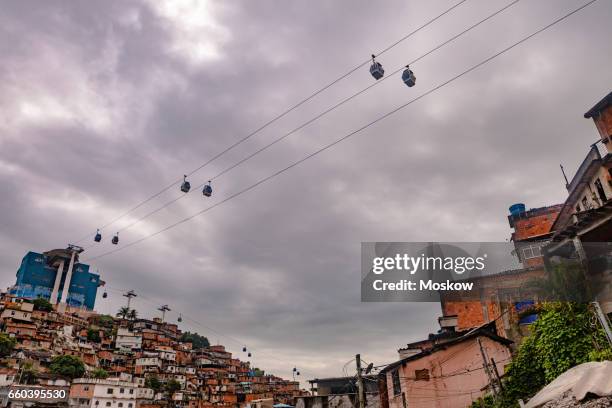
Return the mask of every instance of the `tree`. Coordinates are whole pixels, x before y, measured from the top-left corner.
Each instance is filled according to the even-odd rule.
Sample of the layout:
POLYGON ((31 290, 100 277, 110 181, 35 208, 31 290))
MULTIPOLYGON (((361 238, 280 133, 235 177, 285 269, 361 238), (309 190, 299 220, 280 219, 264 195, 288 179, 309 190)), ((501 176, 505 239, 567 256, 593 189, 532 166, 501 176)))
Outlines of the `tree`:
POLYGON ((92 378, 97 379, 104 379, 108 378, 109 374, 107 371, 101 368, 96 368, 96 369, 92 371, 91 376, 92 378))
POLYGON ((113 328, 114 323, 114 319, 112 316, 108 315, 100 315, 96 316, 94 321, 96 325, 97 325, 104 328, 111 329, 113 328))
POLYGON ((21 371, 19 375, 19 382, 22 384, 29 384, 27 385, 35 384, 38 376, 38 371, 33 366, 32 362, 25 362, 21 367, 21 371))
POLYGON ((131 309, 133 310, 130 310, 127 316, 128 319, 132 320, 136 320, 138 315, 138 313, 135 309, 131 309))
POLYGON ((121 307, 117 313, 117 317, 119 317, 123 319, 127 319, 130 313, 130 309, 126 306, 122 307, 121 307))
POLYGON ((145 381, 145 387, 152 389, 156 392, 160 390, 162 385, 157 376, 153 375, 148 377, 147 377, 145 381))
POLYGON ((0 333, 0 357, 6 357, 10 356, 16 344, 16 340, 15 339, 10 337, 4 333, 0 333))
POLYGON ((95 328, 96 327, 92 327, 88 329, 87 333, 87 337, 88 341, 99 343, 101 342, 101 338, 99 333, 99 329, 95 328))
POLYGON ((53 358, 50 367, 50 371, 54 374, 62 377, 66 377, 71 379, 78 378, 83 376, 85 372, 85 368, 84 364, 81 359, 75 356, 67 355, 61 355, 53 358))
POLYGON ((527 288, 535 290, 541 299, 549 301, 559 301, 566 302, 585 303, 592 299, 588 282, 586 280, 584 268, 580 263, 573 260, 568 260, 553 265, 547 272, 547 277, 532 279, 526 283, 527 288))
POLYGON ((192 346, 194 349, 199 348, 204 348, 210 345, 209 341, 206 337, 202 336, 197 333, 191 333, 188 331, 183 333, 179 340, 182 342, 187 342, 192 343, 192 346))
POLYGON ((35 310, 40 311, 49 312, 53 311, 53 307, 51 303, 48 300, 41 297, 39 297, 33 301, 34 307, 35 310))
POLYGON ((165 386, 165 390, 170 398, 174 395, 173 394, 181 389, 181 385, 178 381, 174 379, 170 379, 166 384, 165 386))
POLYGON ((545 385, 549 383, 570 368, 585 362, 610 358, 612 353, 602 329, 591 325, 591 321, 593 316, 587 305, 567 302, 552 302, 543 304, 538 308, 539 317, 531 326, 531 334, 523 340, 511 363, 507 367, 503 382, 504 390, 496 404, 484 406, 502 408, 517 407, 517 400, 530 398, 545 385))

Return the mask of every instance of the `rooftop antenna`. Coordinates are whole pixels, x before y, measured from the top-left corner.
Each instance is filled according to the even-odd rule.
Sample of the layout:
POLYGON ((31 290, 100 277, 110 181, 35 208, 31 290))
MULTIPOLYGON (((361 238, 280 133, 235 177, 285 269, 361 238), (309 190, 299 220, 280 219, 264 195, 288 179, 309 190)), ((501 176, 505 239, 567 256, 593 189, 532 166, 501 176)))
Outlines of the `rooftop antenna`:
POLYGON ((562 164, 560 164, 560 168, 562 172, 563 176, 565 180, 566 185, 566 189, 569 188, 569 183, 568 179, 564 170, 564 168, 562 164))
POLYGON ((137 296, 134 290, 130 290, 123 294, 123 296, 128 298, 127 303, 127 308, 130 309, 131 299, 132 298, 137 296))

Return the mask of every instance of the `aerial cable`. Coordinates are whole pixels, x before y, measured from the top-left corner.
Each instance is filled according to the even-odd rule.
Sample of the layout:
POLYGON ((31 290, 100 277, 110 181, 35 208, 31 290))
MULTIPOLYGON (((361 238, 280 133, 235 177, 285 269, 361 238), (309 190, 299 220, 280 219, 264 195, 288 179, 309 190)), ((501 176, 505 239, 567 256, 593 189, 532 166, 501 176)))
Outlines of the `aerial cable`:
MULTIPOLYGON (((405 67, 403 66, 386 76, 328 108, 302 124, 265 145, 209 178, 211 181, 220 177, 283 140, 311 124, 336 109, 368 91, 370 89, 402 71, 405 67)), ((409 64, 413 64, 452 42, 499 14, 518 3, 521 0, 515 0, 472 25, 413 60, 409 64)), ((187 195, 183 194, 164 203, 159 207, 150 211, 119 230, 123 231, 128 229, 173 204, 187 195)), ((201 190, 207 183, 203 183, 192 191, 201 190)))
MULTIPOLYGON (((258 133, 323 92, 369 63, 371 59, 367 59, 347 72, 332 81, 273 118, 220 152, 185 175, 189 176, 200 170, 212 162, 258 133)), ((469 0, 460 0, 444 11, 431 19, 396 41, 378 52, 377 55, 385 53, 444 16, 467 1, 469 0)), ((99 229, 103 230, 159 196, 173 187, 183 179, 179 178, 166 186, 157 192, 100 227, 99 229)), ((78 243, 86 239, 90 238, 90 233, 74 242, 78 243)))
POLYGON ((516 42, 445 81, 439 84, 418 96, 386 113, 363 126, 324 146, 283 168, 261 179, 247 187, 206 208, 150 234, 115 249, 87 259, 87 261, 95 260, 112 254, 137 244, 154 237, 184 223, 217 207, 249 191, 312 158, 389 117, 401 110, 457 80, 509 51, 539 34, 596 2, 597 0, 590 0, 590 1, 558 18, 552 22, 516 42))

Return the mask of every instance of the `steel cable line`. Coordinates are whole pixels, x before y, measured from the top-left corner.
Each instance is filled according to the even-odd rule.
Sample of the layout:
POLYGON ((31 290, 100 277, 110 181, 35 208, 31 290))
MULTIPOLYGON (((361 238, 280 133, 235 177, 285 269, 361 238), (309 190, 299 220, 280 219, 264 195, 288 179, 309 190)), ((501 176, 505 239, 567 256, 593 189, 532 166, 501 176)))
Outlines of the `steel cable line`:
POLYGON ((169 230, 213 209, 249 191, 312 158, 357 134, 386 119, 401 110, 475 70, 546 30, 584 9, 599 0, 591 0, 586 3, 558 18, 552 22, 507 47, 443 82, 405 103, 395 108, 370 122, 334 141, 318 149, 304 157, 277 171, 261 179, 247 187, 232 194, 222 200, 191 215, 169 225, 157 231, 115 249, 87 259, 89 261, 99 259, 135 245, 169 230))
MULTIPOLYGON (((376 86, 405 69, 405 65, 379 80, 357 92, 328 108, 302 124, 265 145, 226 168, 215 175, 209 178, 210 181, 214 180, 225 174, 295 133, 301 130, 326 115, 376 86)), ((518 3, 521 0, 514 0, 500 9, 482 19, 445 41, 444 41, 420 56, 410 62, 409 65, 416 63, 429 55, 459 38, 499 14, 518 3)), ((206 183, 202 183, 190 191, 166 202, 159 207, 145 214, 124 227, 118 229, 118 233, 130 228, 187 196, 189 193, 200 190, 206 183)), ((88 248, 96 244, 91 244, 88 248)))
MULTIPOLYGON (((370 63, 370 59, 367 59, 321 88, 316 91, 268 121, 261 126, 235 142, 191 171, 187 173, 187 176, 192 175, 250 138, 304 104, 361 68, 370 63)), ((444 16, 469 0, 460 0, 447 9, 388 46, 387 46, 374 55, 380 55, 385 53, 444 16)), ((181 177, 166 186, 158 192, 150 196, 144 200, 100 227, 100 232, 116 222, 145 204, 156 198, 182 181, 181 177)), ((74 242, 78 243, 90 237, 90 233, 74 242)))

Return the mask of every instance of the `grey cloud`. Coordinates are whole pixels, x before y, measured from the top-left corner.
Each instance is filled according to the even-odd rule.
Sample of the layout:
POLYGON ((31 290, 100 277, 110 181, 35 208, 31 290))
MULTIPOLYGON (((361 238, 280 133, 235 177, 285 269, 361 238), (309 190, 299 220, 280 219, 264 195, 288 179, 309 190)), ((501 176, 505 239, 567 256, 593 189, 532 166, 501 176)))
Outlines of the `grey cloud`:
MULTIPOLYGON (((609 44, 612 9, 605 1, 597 4, 445 88, 345 142, 248 193, 170 231, 92 263, 112 289, 107 300, 98 302, 101 311, 113 313, 124 302, 119 290, 133 288, 142 295, 134 301, 141 314, 153 317, 155 304, 165 303, 228 337, 185 320, 184 328, 198 331, 238 352, 242 341, 255 350, 254 363, 288 377, 296 364, 309 376, 339 375, 343 364, 358 352, 377 363, 388 362, 403 343, 422 338, 435 328, 438 304, 360 304, 360 241, 501 241, 511 234, 506 220, 507 206, 521 200, 534 207, 563 201, 564 193, 558 163, 573 171, 597 135, 582 113, 609 91, 611 81, 609 44)), ((28 250, 46 250, 75 240, 194 168, 292 104, 451 5, 452 1, 379 3, 347 1, 326 2, 241 1, 230 4, 211 3, 212 18, 225 36, 206 29, 196 32, 204 42, 217 41, 219 56, 197 62, 172 49, 187 21, 170 21, 147 2, 8 2, 0 12, 0 49, 4 58, 0 73, 0 238, 5 286, 11 284, 21 256, 28 250)), ((206 201, 197 192, 121 234, 123 245, 200 210, 369 121, 452 76, 579 4, 573 0, 520 3, 489 23, 414 65, 418 85, 410 90, 394 77, 214 182, 215 198, 206 201)), ((372 81, 366 67, 191 177, 197 184, 372 81)), ((471 0, 450 15, 379 58, 390 72, 507 2, 471 0)), ((179 194, 178 186, 103 232, 107 238, 116 230, 179 194)), ((86 252, 91 257, 114 248, 107 242, 86 252)))

